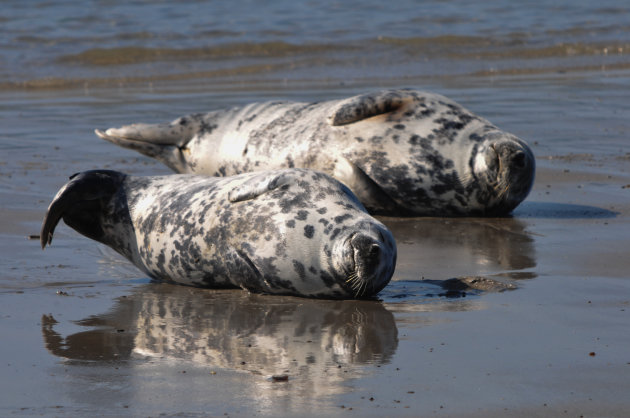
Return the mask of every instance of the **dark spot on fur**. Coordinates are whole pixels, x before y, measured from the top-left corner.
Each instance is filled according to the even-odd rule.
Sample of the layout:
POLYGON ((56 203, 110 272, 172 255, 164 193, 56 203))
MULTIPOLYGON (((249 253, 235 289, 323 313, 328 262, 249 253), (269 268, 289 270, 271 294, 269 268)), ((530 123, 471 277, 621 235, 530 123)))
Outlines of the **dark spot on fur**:
POLYGON ((350 219, 353 217, 351 214, 347 213, 346 214, 337 216, 334 219, 335 223, 339 224, 340 223, 344 222, 345 220, 350 219))
POLYGON ((337 236, 342 230, 341 228, 335 228, 333 231, 332 236, 331 234, 330 239, 331 241, 335 239, 337 236))
POLYGON ((320 277, 324 283, 328 288, 332 287, 336 284, 335 279, 331 275, 324 271, 321 271, 320 273, 320 277))
POLYGON ((310 239, 311 238, 314 236, 314 227, 311 225, 306 225, 304 228, 304 234, 306 237, 310 239))
POLYGON ((300 262, 296 260, 293 260, 293 266, 295 271, 302 280, 306 279, 305 278, 305 269, 304 265, 300 262))

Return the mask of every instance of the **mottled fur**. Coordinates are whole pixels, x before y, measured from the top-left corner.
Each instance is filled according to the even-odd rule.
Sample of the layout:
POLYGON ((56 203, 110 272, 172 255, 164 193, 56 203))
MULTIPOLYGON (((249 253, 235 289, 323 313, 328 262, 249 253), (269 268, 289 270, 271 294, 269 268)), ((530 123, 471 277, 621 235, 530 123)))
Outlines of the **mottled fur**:
POLYGON ((443 96, 411 90, 389 90, 340 100, 316 103, 274 102, 251 104, 243 107, 181 117, 171 123, 154 125, 138 124, 96 132, 102 138, 160 160, 176 172, 227 176, 245 172, 292 167, 312 168, 328 173, 349 186, 371 213, 395 215, 501 215, 509 213, 528 195, 534 180, 535 164, 532 152, 523 141, 503 131, 443 96))
POLYGON ((301 169, 286 169, 276 171, 251 173, 224 178, 190 175, 177 175, 153 177, 132 177, 115 171, 97 170, 77 174, 60 190, 49 207, 42 228, 42 246, 51 242, 54 229, 60 218, 80 233, 112 247, 153 278, 191 285, 216 288, 240 287, 253 292, 336 298, 366 297, 376 294, 389 282, 395 268, 396 248, 393 236, 385 226, 367 214, 363 206, 346 186, 322 173, 301 169))

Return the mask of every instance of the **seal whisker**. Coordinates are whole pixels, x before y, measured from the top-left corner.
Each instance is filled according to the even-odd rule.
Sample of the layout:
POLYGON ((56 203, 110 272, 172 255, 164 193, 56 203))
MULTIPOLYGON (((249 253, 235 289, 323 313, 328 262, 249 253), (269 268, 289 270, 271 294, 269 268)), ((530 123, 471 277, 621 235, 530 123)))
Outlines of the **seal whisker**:
POLYGON ((353 281, 358 278, 358 273, 356 271, 352 271, 347 277, 346 283, 353 281))
POLYGON ((365 281, 357 277, 357 278, 354 283, 353 289, 355 292, 355 297, 361 296, 362 292, 363 293, 362 289, 364 285, 365 281))
POLYGON ((362 281, 359 294, 358 293, 358 297, 362 297, 367 289, 367 283, 366 281, 362 281))
POLYGON ((360 296, 364 296, 366 294, 368 287, 369 284, 368 281, 364 280, 363 283, 363 289, 360 296))
POLYGON ((360 296, 360 283, 356 283, 359 285, 358 287, 353 287, 355 297, 359 297, 360 296))
POLYGON ((496 192, 497 190, 497 198, 498 200, 502 200, 506 195, 508 195, 511 188, 511 183, 509 182, 499 182, 495 187, 496 192))

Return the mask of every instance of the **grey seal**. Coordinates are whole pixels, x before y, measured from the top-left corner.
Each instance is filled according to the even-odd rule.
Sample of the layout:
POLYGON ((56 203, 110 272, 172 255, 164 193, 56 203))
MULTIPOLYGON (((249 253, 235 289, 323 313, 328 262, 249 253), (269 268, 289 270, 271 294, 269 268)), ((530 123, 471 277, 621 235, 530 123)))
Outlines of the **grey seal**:
POLYGON ((455 102, 441 95, 404 89, 383 91, 344 99, 313 103, 279 102, 255 103, 243 107, 189 115, 164 124, 137 124, 95 132, 101 138, 157 159, 177 172, 227 176, 245 172, 292 167, 317 169, 331 175, 349 186, 371 213, 394 216, 425 215, 451 216, 506 215, 527 197, 534 181, 535 163, 533 153, 524 141, 499 129, 488 121, 473 114, 455 102))
POLYGON ((51 243, 54 230, 60 219, 79 233, 109 246, 121 254, 152 278, 184 284, 214 288, 240 287, 251 292, 327 298, 359 298, 374 296, 389 282, 394 272, 397 252, 393 235, 383 224, 371 216, 347 187, 323 173, 302 169, 284 169, 221 178, 192 175, 175 175, 148 177, 136 177, 109 170, 88 171, 76 174, 61 188, 49 206, 41 230, 41 248, 51 243))

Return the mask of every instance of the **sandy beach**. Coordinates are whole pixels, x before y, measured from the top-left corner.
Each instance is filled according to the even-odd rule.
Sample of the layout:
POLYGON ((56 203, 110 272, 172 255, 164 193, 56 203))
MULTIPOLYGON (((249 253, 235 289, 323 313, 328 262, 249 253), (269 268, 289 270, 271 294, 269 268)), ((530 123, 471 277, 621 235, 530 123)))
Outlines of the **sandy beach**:
MULTIPOLYGON (((381 294, 381 301, 315 301, 296 298, 250 295, 240 291, 213 291, 153 283, 112 251, 60 225, 53 246, 42 252, 36 239, 45 207, 67 174, 88 166, 70 150, 78 146, 95 167, 108 154, 106 166, 141 174, 166 173, 164 166, 88 137, 75 135, 71 141, 41 152, 24 144, 8 151, 17 155, 2 165, 2 277, 0 325, 5 338, 0 350, 3 360, 2 415, 40 415, 187 416, 322 415, 473 416, 623 416, 630 408, 626 394, 630 388, 629 294, 630 164, 627 154, 553 153, 533 144, 538 162, 537 181, 530 196, 509 218, 382 218, 395 234, 399 248, 399 260, 393 281, 381 294), (505 291, 466 289, 448 292, 438 285, 447 279, 479 276, 506 284, 505 291), (91 143, 84 152, 77 141, 91 143)), ((79 125, 101 125, 81 116, 79 125)), ((63 136, 66 124, 60 121, 61 130, 50 135, 63 136)), ((97 120, 103 115, 85 108, 97 120)))
POLYGON ((218 9, 210 32, 188 2, 179 10, 154 8, 144 17, 136 4, 112 1, 110 21, 93 12, 67 18, 75 9, 41 3, 25 22, 22 2, 9 2, 0 22, 8 43, 0 45, 0 127, 0 408, 0 416, 253 416, 620 417, 630 415, 630 123, 627 27, 622 9, 580 1, 571 3, 572 14, 553 3, 537 9, 480 2, 465 7, 444 1, 421 10, 406 1, 398 13, 387 9, 373 15, 374 31, 363 24, 368 12, 336 9, 306 14, 303 21, 289 5, 236 17, 218 9), (136 175, 170 174, 164 165, 96 138, 92 130, 136 122, 164 122, 186 114, 269 100, 324 101, 389 87, 409 87, 441 93, 531 144, 538 169, 532 193, 508 218, 380 218, 393 232, 398 244, 398 263, 393 279, 375 301, 326 301, 202 289, 155 283, 113 251, 59 224, 52 246, 42 252, 38 237, 46 206, 71 173, 104 167, 136 175))

